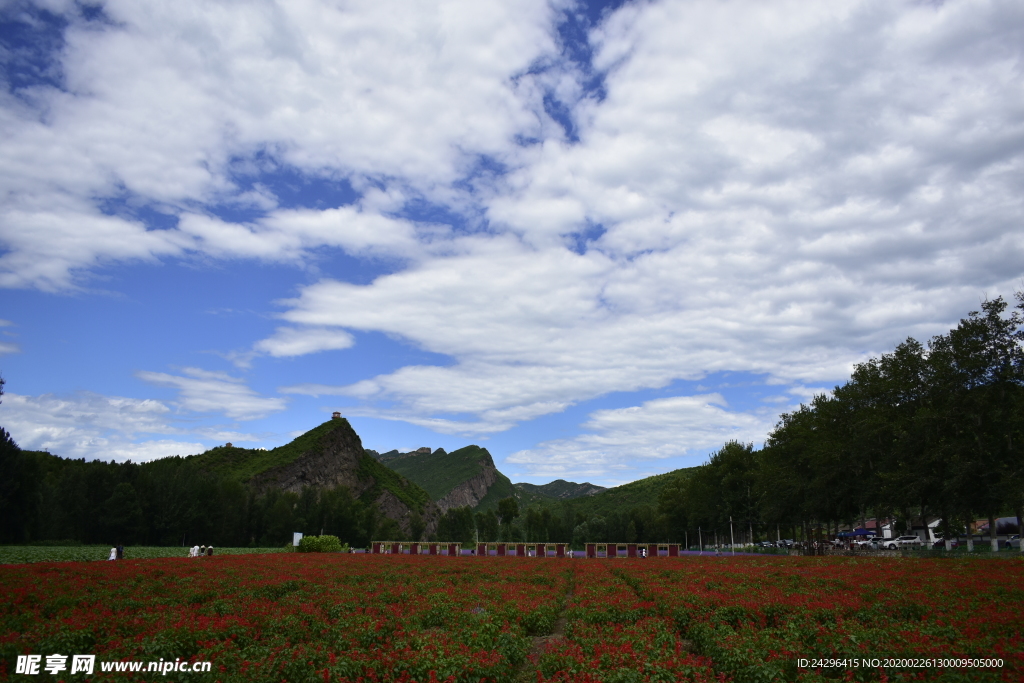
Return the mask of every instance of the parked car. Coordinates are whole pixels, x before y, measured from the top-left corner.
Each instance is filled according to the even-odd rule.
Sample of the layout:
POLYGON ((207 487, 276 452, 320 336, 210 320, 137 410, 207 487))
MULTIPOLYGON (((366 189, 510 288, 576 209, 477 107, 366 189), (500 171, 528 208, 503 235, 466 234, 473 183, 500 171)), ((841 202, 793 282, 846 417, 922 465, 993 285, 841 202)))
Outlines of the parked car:
MULTIPOLYGON (((932 546, 933 549, 945 549, 945 540, 941 537, 937 537, 932 546)), ((951 548, 954 549, 958 547, 959 543, 958 539, 951 539, 951 548)))
POLYGON ((921 545, 921 541, 919 537, 915 535, 907 535, 892 539, 887 539, 884 544, 884 548, 890 550, 899 549, 907 547, 918 547, 921 545))
POLYGON ((1003 549, 1013 549, 1020 550, 1020 534, 1014 534, 1004 541, 1003 549))
POLYGON ((793 539, 781 539, 776 543, 777 547, 782 548, 794 548, 794 543, 793 539))
POLYGON ((879 541, 876 537, 868 537, 863 539, 859 539, 853 542, 853 544, 856 549, 867 550, 875 550, 881 548, 879 541))

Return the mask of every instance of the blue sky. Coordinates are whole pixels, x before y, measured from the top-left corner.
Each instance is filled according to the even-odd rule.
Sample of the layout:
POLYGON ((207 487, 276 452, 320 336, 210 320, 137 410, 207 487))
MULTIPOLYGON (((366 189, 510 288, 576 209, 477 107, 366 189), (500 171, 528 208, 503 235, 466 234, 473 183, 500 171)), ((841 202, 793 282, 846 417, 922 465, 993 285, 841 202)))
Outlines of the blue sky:
POLYGON ((542 483, 558 478, 612 485, 696 463, 730 438, 761 443, 781 413, 844 380, 854 364, 911 337, 942 333, 987 297, 1010 294, 1024 284, 1024 73, 1024 6, 1012 1, 646 2, 576 3, 565 0, 394 2, 75 2, 0 2, 0 370, 8 383, 0 420, 22 446, 74 457, 143 461, 231 443, 273 448, 341 410, 375 450, 485 445, 512 480, 542 483))

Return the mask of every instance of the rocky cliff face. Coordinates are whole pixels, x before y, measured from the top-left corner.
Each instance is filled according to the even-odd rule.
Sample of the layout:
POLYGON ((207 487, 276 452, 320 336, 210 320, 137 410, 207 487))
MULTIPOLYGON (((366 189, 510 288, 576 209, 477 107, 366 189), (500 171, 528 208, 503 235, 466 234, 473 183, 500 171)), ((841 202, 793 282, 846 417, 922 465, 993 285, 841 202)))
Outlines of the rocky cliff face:
MULTIPOLYGON (((276 488, 297 493, 305 487, 322 488, 347 487, 355 497, 360 497, 378 485, 377 480, 361 471, 360 460, 369 456, 365 454, 359 437, 345 419, 339 419, 336 426, 320 440, 319 447, 307 451, 290 463, 261 472, 250 481, 250 485, 257 490, 276 488)), ((411 521, 414 511, 394 493, 383 487, 374 500, 383 515, 396 521, 404 534, 409 535, 411 528, 411 521)), ((434 503, 428 503, 419 515, 426 526, 425 534, 429 535, 435 532, 441 512, 434 503)))
POLYGON ((291 463, 261 472, 250 481, 250 485, 259 490, 275 488, 297 493, 304 487, 329 488, 344 485, 357 497, 373 486, 374 480, 360 480, 358 476, 360 458, 363 452, 361 441, 347 421, 342 419, 337 421, 338 425, 322 438, 319 448, 305 452, 291 463))
POLYGON ((465 506, 476 507, 487 494, 488 490, 498 479, 498 471, 489 457, 483 463, 483 471, 474 477, 459 484, 441 499, 436 502, 442 513, 452 508, 465 506))

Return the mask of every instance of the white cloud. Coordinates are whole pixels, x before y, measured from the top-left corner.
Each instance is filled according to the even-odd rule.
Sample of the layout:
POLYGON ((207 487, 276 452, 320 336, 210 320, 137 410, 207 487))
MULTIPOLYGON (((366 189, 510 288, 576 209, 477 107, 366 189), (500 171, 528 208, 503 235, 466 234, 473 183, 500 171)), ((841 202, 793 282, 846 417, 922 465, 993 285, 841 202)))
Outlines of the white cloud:
POLYGON ((760 441, 772 426, 774 416, 769 414, 755 415, 727 410, 725 401, 718 393, 693 396, 680 396, 648 401, 639 406, 594 411, 583 426, 585 433, 573 438, 547 441, 509 456, 507 462, 524 466, 531 476, 574 478, 603 477, 613 472, 637 465, 638 461, 663 459, 687 455, 695 451, 719 446, 728 440, 747 442, 760 441))
POLYGON ((327 280, 305 287, 283 316, 293 324, 384 331, 456 360, 447 367, 410 366, 332 391, 388 406, 381 413, 451 424, 485 433, 607 393, 652 388, 726 369, 762 374, 775 383, 817 386, 844 378, 854 364, 912 335, 925 339, 953 325, 986 292, 1009 293, 1019 284, 1024 256, 1019 180, 1024 164, 1024 95, 1018 86, 1024 9, 1013 3, 964 0, 936 6, 867 2, 761 4, 755 8, 720 2, 663 2, 626 5, 592 33, 598 66, 608 69, 605 100, 585 99, 575 108, 580 144, 551 140, 523 152, 522 162, 485 197, 494 235, 453 238, 448 249, 365 286, 327 280), (575 242, 586 225, 601 226, 583 246, 575 242))
POLYGON ((60 289, 73 285, 75 273, 114 260, 150 259, 196 251, 218 257, 293 259, 312 246, 338 246, 360 255, 380 251, 405 257, 416 253, 411 227, 371 209, 279 210, 260 223, 233 226, 194 208, 222 204, 272 209, 277 200, 266 186, 244 187, 235 174, 259 174, 283 165, 315 177, 351 183, 381 209, 380 179, 390 179, 383 196, 401 196, 401 189, 439 203, 465 201, 451 183, 464 177, 483 155, 505 162, 516 157, 515 136, 540 137, 548 124, 530 67, 536 60, 556 54, 551 5, 545 0, 525 0, 513 6, 494 0, 447 0, 415 4, 361 0, 340 5, 311 0, 214 6, 200 1, 139 3, 115 0, 102 4, 110 23, 85 22, 75 4, 59 9, 69 23, 59 58, 66 91, 38 85, 19 98, 0 93, 0 241, 8 252, 0 259, 0 286, 60 289), (182 219, 174 229, 152 230, 130 216, 106 215, 103 200, 128 196, 127 214, 134 206, 149 205, 182 219))
POLYGON ((43 395, 34 397, 8 393, 4 395, 2 407, 4 426, 24 450, 46 450, 62 457, 142 462, 177 454, 184 455, 202 452, 206 448, 200 443, 167 438, 147 439, 142 436, 152 434, 175 435, 181 432, 167 423, 171 410, 164 403, 154 400, 104 396, 90 392, 81 392, 68 396, 43 395))
MULTIPOLYGON (((725 3, 715 1, 626 3, 591 32, 595 66, 605 72, 603 99, 583 94, 581 73, 558 54, 555 7, 543 1, 402 3, 359 1, 340 6, 306 0, 277 4, 140 3, 118 0, 105 6, 114 23, 101 29, 73 19, 62 58, 68 90, 38 88, 22 99, 0 94, 0 286, 62 289, 79 273, 109 261, 150 260, 186 254, 297 262, 324 245, 361 257, 393 258, 395 271, 364 286, 328 279, 301 288, 282 316, 289 325, 253 346, 253 353, 286 356, 347 347, 351 330, 382 331, 454 360, 446 367, 412 366, 347 385, 297 385, 282 392, 345 395, 362 400, 360 411, 452 433, 490 433, 610 392, 655 388, 722 370, 757 373, 797 394, 842 378, 859 361, 913 335, 922 338, 943 331, 987 293, 1007 293, 1019 285, 1023 260, 1024 91, 1019 88, 1024 5, 1007 0, 894 3, 880 1, 725 3), (325 210, 281 207, 268 187, 243 183, 284 165, 316 178, 349 182, 363 197, 353 205, 325 210), (469 225, 455 230, 402 218, 409 206, 425 201, 461 216, 469 225), (569 105, 580 141, 571 145, 542 109, 546 91, 569 105), (139 204, 179 217, 176 227, 154 231, 132 216, 139 204), (219 205, 254 206, 267 213, 246 223, 232 223, 215 212, 219 205), (108 215, 101 199, 129 196, 124 214, 108 215), (507 174, 474 173, 482 159, 510 169, 507 174)), ((235 378, 189 370, 184 376, 140 372, 147 381, 179 389, 184 410, 217 411, 245 419, 284 409, 284 399, 260 397, 235 378)), ((605 450, 607 468, 629 456, 629 448, 597 439, 587 446, 605 450)), ((734 413, 712 406, 686 408, 721 418, 734 413)), ((672 411, 645 412, 679 428, 672 411)), ((643 434, 623 428, 619 432, 646 449, 643 434)))
POLYGON ((147 371, 136 372, 136 377, 148 383, 177 389, 179 394, 177 403, 182 410, 195 412, 222 414, 232 419, 245 420, 257 419, 285 409, 286 399, 261 396, 244 384, 244 380, 219 372, 211 372, 196 368, 183 368, 183 376, 147 371))
POLYGON ((276 357, 286 357, 303 355, 328 350, 338 350, 351 347, 355 342, 351 335, 341 330, 320 328, 299 329, 295 328, 278 328, 272 336, 259 342, 254 346, 254 350, 276 357))
POLYGON ((0 341, 0 355, 12 354, 20 352, 20 348, 16 343, 10 342, 0 341))

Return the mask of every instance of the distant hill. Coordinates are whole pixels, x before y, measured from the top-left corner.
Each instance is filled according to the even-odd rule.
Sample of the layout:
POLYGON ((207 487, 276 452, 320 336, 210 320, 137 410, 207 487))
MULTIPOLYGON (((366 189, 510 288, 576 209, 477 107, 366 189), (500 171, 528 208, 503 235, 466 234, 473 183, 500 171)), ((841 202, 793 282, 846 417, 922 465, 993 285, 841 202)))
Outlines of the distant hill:
POLYGON ((331 488, 342 485, 366 503, 376 503, 385 516, 395 520, 404 532, 408 532, 412 511, 420 515, 430 534, 435 529, 439 512, 427 491, 408 478, 393 470, 366 453, 357 434, 343 417, 327 421, 286 444, 271 450, 237 448, 232 446, 222 446, 188 458, 202 470, 223 477, 232 478, 258 491, 274 488, 299 493, 304 487, 331 488))
MULTIPOLYGON (((426 455, 431 454, 429 447, 422 447, 417 450, 406 453, 399 452, 398 450, 392 450, 382 454, 370 449, 365 449, 367 453, 379 461, 390 466, 393 461, 412 456, 426 455)), ((439 448, 438 451, 444 452, 444 450, 439 448)))
MULTIPOLYGON (((575 512, 588 518, 594 516, 605 516, 614 511, 624 511, 645 505, 657 506, 660 493, 669 483, 679 476, 688 477, 696 468, 691 467, 649 477, 616 487, 608 488, 592 495, 585 495, 573 498, 554 498, 531 493, 531 503, 546 507, 562 509, 569 507, 575 512)), ((544 486, 551 486, 556 482, 544 486)))
POLYGON ((547 498, 562 500, 594 495, 609 489, 588 483, 579 484, 559 479, 546 484, 538 485, 526 483, 517 483, 513 485, 520 491, 547 498))
POLYGON ((425 448, 408 453, 393 451, 381 454, 371 450, 366 451, 377 460, 423 488, 443 512, 454 507, 468 506, 480 510, 496 507, 499 499, 517 494, 510 480, 496 469, 491 456, 487 450, 474 444, 449 453, 440 448, 432 452, 425 448))

